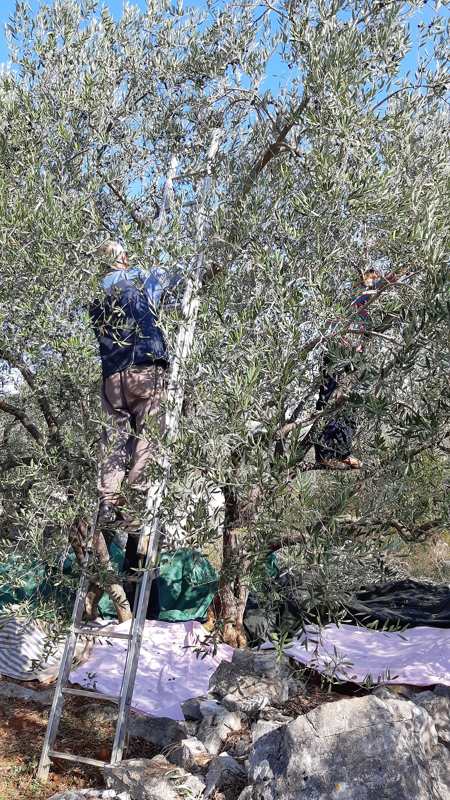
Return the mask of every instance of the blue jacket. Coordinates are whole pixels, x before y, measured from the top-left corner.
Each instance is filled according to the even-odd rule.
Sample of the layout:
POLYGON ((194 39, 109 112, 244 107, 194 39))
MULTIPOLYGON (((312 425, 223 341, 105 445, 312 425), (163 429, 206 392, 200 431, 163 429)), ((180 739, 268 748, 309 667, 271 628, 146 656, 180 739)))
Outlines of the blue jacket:
POLYGON ((96 336, 99 342, 103 379, 132 366, 144 366, 159 365, 167 369, 169 363, 169 356, 166 342, 162 332, 157 323, 157 308, 165 291, 175 284, 173 278, 168 279, 163 270, 153 270, 149 274, 135 267, 134 269, 110 272, 103 280, 104 298, 95 300, 90 307, 90 314, 96 336))

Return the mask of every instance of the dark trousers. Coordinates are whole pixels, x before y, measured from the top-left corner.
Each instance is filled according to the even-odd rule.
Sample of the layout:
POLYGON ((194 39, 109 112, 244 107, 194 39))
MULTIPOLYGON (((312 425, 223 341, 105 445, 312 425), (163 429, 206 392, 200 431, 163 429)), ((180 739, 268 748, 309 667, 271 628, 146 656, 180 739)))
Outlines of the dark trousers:
MULTIPOLYGON (((352 450, 352 441, 355 428, 355 423, 353 418, 347 414, 330 419, 322 428, 318 433, 317 438, 314 444, 316 461, 320 462, 324 460, 336 459, 341 460, 349 456, 352 450)), ((338 387, 338 381, 336 376, 324 371, 323 374, 323 382, 319 390, 319 396, 315 406, 318 411, 323 410, 338 387)))

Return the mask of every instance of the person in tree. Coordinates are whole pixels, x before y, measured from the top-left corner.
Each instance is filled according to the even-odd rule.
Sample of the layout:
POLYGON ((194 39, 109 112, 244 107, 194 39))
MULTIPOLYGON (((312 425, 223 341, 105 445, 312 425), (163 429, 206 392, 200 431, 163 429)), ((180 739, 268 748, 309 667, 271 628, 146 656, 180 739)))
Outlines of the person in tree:
MULTIPOLYGON (((361 461, 351 455, 353 437, 356 427, 355 420, 351 412, 344 411, 327 421, 325 425, 319 433, 314 443, 316 462, 322 466, 334 469, 352 468, 357 469, 362 466, 361 461)), ((323 411, 332 396, 336 397, 339 375, 329 372, 327 366, 328 360, 325 356, 322 377, 323 381, 319 389, 319 396, 315 406, 318 411, 323 411)))
MULTIPOLYGON (((363 336, 369 326, 370 320, 369 311, 366 307, 371 299, 385 286, 403 281, 402 275, 404 271, 403 268, 384 276, 375 268, 370 268, 363 273, 362 278, 362 289, 353 300, 352 304, 357 310, 359 319, 361 320, 359 327, 359 333, 363 336)), ((357 352, 363 352, 363 342, 361 341, 356 348, 357 352)))
MULTIPOLYGON (((320 432, 315 442, 315 450, 316 462, 323 466, 335 469, 342 468, 359 468, 363 465, 360 460, 351 455, 353 437, 356 427, 355 419, 351 412, 345 410, 327 422, 320 432)), ((363 334, 367 327, 369 319, 369 313, 366 305, 370 299, 381 287, 385 280, 393 282, 392 276, 384 278, 376 269, 372 268, 365 271, 362 276, 362 289, 351 303, 356 307, 361 322, 359 326, 359 333, 363 334)), ((337 400, 339 382, 342 376, 329 370, 330 358, 326 353, 323 360, 322 381, 316 406, 317 411, 323 411, 332 397, 337 400)), ((363 349, 362 342, 357 342, 356 352, 361 353, 363 349)), ((347 364, 342 371, 346 373, 352 369, 351 364, 347 364)), ((347 339, 344 339, 344 345, 348 345, 347 339)))
POLYGON ((129 489, 139 492, 146 491, 148 484, 146 473, 149 462, 157 459, 159 443, 164 431, 164 414, 163 405, 166 391, 169 360, 168 347, 157 319, 158 307, 179 279, 160 267, 147 272, 138 267, 130 267, 127 253, 119 242, 108 241, 101 247, 102 265, 102 298, 94 300, 90 308, 90 315, 99 345, 102 369, 102 405, 106 418, 103 432, 101 460, 99 474, 99 526, 139 526, 125 510, 126 502, 122 489, 125 477, 129 489))
MULTIPOLYGON (((363 463, 351 455, 353 437, 356 427, 355 420, 353 414, 345 409, 327 422, 320 432, 315 442, 315 450, 316 462, 323 466, 335 469, 342 468, 351 468, 358 469, 363 463)), ((357 311, 360 322, 357 331, 362 338, 368 329, 370 318, 367 306, 372 297, 376 296, 379 291, 384 285, 396 283, 400 280, 401 271, 396 271, 384 276, 375 268, 369 268, 362 275, 362 287, 351 303, 357 311)), ((330 371, 330 357, 326 354, 323 361, 322 380, 316 405, 318 411, 323 411, 331 398, 338 399, 339 383, 342 379, 342 374, 330 371)), ((354 348, 357 353, 363 353, 364 345, 361 339, 354 348)), ((353 369, 352 364, 347 362, 342 372, 347 373, 353 369)), ((348 340, 344 336, 343 343, 346 348, 350 346, 348 340)))
MULTIPOLYGON (((383 277, 376 269, 370 268, 363 273, 362 278, 362 284, 363 290, 359 292, 352 302, 352 304, 357 310, 361 322, 359 326, 359 333, 364 334, 369 322, 369 312, 366 306, 369 301, 381 287, 385 281, 394 282, 391 279, 392 276, 383 277)), ((363 352, 363 344, 361 340, 356 347, 357 352, 363 352)))

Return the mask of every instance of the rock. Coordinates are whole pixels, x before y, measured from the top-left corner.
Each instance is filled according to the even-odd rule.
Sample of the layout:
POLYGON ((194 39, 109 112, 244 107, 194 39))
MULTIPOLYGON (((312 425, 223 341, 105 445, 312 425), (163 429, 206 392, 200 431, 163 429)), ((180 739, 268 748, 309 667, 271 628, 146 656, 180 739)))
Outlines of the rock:
POLYGON ((289 680, 282 672, 282 667, 277 668, 274 656, 270 653, 270 658, 264 654, 249 654, 245 651, 246 655, 237 657, 236 661, 231 662, 222 662, 210 679, 209 686, 211 693, 220 699, 224 706, 231 710, 238 711, 250 717, 255 717, 261 709, 275 702, 280 703, 288 700, 290 684, 289 680))
POLYGON ((431 717, 435 725, 439 740, 450 748, 450 691, 446 694, 437 694, 431 691, 426 691, 418 694, 413 698, 413 702, 425 709, 431 717))
POLYGON ((194 770, 199 767, 204 766, 211 758, 203 743, 195 737, 189 737, 184 739, 177 745, 171 749, 167 756, 170 762, 187 770, 194 770))
POLYGON ((379 685, 373 689, 372 694, 381 699, 412 699, 414 695, 414 688, 405 684, 390 684, 388 685, 379 685))
POLYGON ((253 795, 253 791, 251 786, 247 786, 238 797, 238 800, 252 800, 253 795))
MULTIPOLYGON (((226 714, 230 720, 229 711, 230 710, 224 709, 223 705, 216 699, 202 696, 200 697, 185 701, 182 705, 183 713, 188 721, 199 721, 215 719, 219 716, 226 714)), ((240 724, 240 717, 239 719, 239 726, 240 724)))
POLYGON ((450 775, 448 768, 448 752, 438 741, 436 729, 429 714, 416 704, 396 699, 384 701, 372 696, 353 699, 344 699, 334 703, 326 703, 289 723, 257 739, 250 752, 249 775, 252 786, 251 792, 244 790, 243 800, 381 800, 449 800, 450 775))
POLYGON ((422 705, 428 701, 432 701, 436 696, 434 692, 430 690, 424 690, 426 691, 417 692, 412 698, 412 700, 420 705, 422 705))
POLYGON ((241 717, 236 711, 232 711, 226 708, 219 702, 212 700, 208 700, 200 703, 200 711, 202 718, 197 730, 197 738, 201 740, 210 754, 217 755, 220 751, 230 732, 238 732, 241 728, 241 717))
POLYGON ((132 800, 179 800, 183 798, 200 798, 204 792, 205 785, 202 779, 172 765, 162 756, 156 756, 152 759, 132 759, 126 760, 117 765, 107 765, 103 767, 103 773, 108 787, 117 792, 128 792, 132 800))
POLYGON ((262 720, 258 720, 252 727, 252 743, 254 744, 258 739, 275 730, 281 727, 285 723, 276 721, 262 720))
POLYGON ((189 699, 183 702, 181 706, 183 713, 187 721, 188 720, 201 721, 203 717, 201 711, 201 703, 207 701, 207 696, 200 696, 198 697, 189 699))
POLYGON ((389 686, 378 686, 370 693, 379 699, 388 701, 394 699, 402 699, 402 695, 399 695, 393 692, 389 686))
POLYGON ((238 711, 251 719, 255 719, 262 710, 269 705, 272 699, 269 692, 265 691, 267 687, 263 686, 259 683, 259 688, 263 690, 259 693, 254 690, 257 684, 246 682, 240 685, 243 692, 248 692, 248 696, 239 696, 234 693, 225 696, 222 699, 223 704, 231 710, 238 711))
POLYGON ((291 670, 288 657, 282 655, 280 658, 274 650, 261 650, 243 649, 241 650, 235 650, 233 654, 232 663, 237 666, 243 671, 250 673, 256 673, 261 677, 270 678, 279 677, 277 678, 289 679, 291 675, 291 670))
POLYGON ((247 757, 252 743, 251 731, 248 728, 237 735, 235 735, 227 740, 226 745, 228 753, 234 757, 240 759, 247 757))
POLYGON ((185 720, 184 725, 186 729, 186 733, 188 737, 196 737, 198 727, 199 723, 197 721, 189 720, 185 720))
POLYGON ((247 774, 245 769, 232 757, 227 753, 222 753, 213 759, 208 769, 206 777, 206 784, 205 797, 209 798, 216 795, 217 792, 223 792, 226 800, 234 800, 245 785, 247 781, 247 774))
POLYGON ((142 715, 134 713, 130 718, 129 730, 130 736, 140 738, 152 744, 159 750, 165 749, 187 738, 188 734, 185 723, 162 717, 151 717, 147 715, 142 715))
POLYGON ((295 715, 288 715, 284 714, 282 710, 269 706, 263 709, 259 715, 259 719, 272 722, 278 722, 282 724, 287 724, 292 721, 295 715))
POLYGON ((9 681, 0 681, 0 697, 4 697, 8 699, 17 699, 29 701, 44 706, 51 706, 53 699, 54 687, 41 691, 21 686, 9 681))
POLYGON ((433 693, 438 696, 441 696, 450 698, 450 686, 446 686, 437 684, 434 688, 433 693))
POLYGON ((216 727, 202 722, 197 732, 199 737, 203 743, 208 753, 212 755, 217 755, 222 748, 223 744, 226 740, 226 735, 222 736, 216 727))

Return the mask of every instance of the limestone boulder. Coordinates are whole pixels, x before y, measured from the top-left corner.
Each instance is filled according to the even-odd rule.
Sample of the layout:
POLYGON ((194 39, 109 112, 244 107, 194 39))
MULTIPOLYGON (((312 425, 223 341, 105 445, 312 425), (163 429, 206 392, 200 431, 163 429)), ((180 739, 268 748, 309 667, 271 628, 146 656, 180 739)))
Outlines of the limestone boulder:
POLYGON ((165 749, 181 741, 188 736, 188 731, 185 723, 162 717, 152 717, 145 715, 134 713, 130 716, 129 729, 130 736, 140 738, 152 744, 159 750, 165 749))
POLYGON ((213 700, 206 700, 200 704, 200 711, 202 719, 197 728, 197 737, 204 745, 207 751, 212 755, 216 755, 221 751, 223 744, 227 739, 230 733, 234 733, 240 731, 241 727, 241 717, 238 712, 230 710, 220 703, 213 700))
POLYGON ((435 692, 427 691, 416 694, 413 701, 420 706, 425 709, 432 718, 440 741, 450 748, 450 687, 441 687, 448 690, 446 692, 442 691, 435 692))
POLYGON ((203 767, 211 760, 211 756, 208 752, 204 744, 200 740, 195 737, 189 737, 184 739, 177 745, 167 751, 167 757, 170 762, 190 771, 197 771, 203 767))
POLYGON ((216 797, 219 792, 223 794, 226 800, 234 800, 243 788, 247 782, 247 774, 245 769, 241 763, 225 752, 211 760, 206 777, 205 798, 209 798, 216 797))
POLYGON ((282 703, 288 699, 291 686, 291 680, 286 659, 279 663, 273 652, 252 653, 244 650, 239 656, 237 650, 233 662, 222 662, 210 679, 209 686, 210 691, 226 708, 236 711, 250 718, 256 718, 262 709, 274 703, 282 703))
POLYGON ((397 699, 383 700, 372 696, 324 704, 308 713, 256 739, 249 755, 249 787, 244 790, 241 800, 450 800, 450 780, 448 750, 440 744, 433 720, 426 710, 415 703, 397 699))
POLYGON ((201 778, 173 765, 164 756, 156 756, 151 759, 130 759, 123 761, 118 765, 108 765, 103 768, 103 773, 108 787, 118 793, 125 792, 129 794, 131 800, 177 800, 188 797, 192 800, 199 798, 204 794, 205 783, 201 778))

